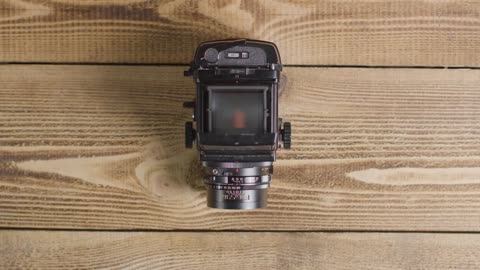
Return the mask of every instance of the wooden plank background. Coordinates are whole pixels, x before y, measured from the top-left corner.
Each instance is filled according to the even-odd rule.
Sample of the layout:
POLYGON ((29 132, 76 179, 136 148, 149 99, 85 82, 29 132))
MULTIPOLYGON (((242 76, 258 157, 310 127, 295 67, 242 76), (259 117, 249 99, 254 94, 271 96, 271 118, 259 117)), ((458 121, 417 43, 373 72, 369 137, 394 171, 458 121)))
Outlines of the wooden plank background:
POLYGON ((318 65, 469 66, 480 66, 480 38, 478 34, 480 10, 480 1, 466 0, 430 1, 404 0, 349 1, 341 0, 309 0, 303 1, 257 0, 248 1, 234 0, 195 1, 191 0, 163 1, 129 0, 76 1, 72 0, 1 0, 0 5, 0 62, 67 62, 120 63, 187 63, 191 60, 194 48, 201 41, 231 37, 245 37, 269 40, 277 43, 285 64, 318 65))
POLYGON ((190 78, 181 77, 184 67, 10 65, 0 67, 1 90, 0 143, 4 176, 0 185, 0 226, 51 228, 114 229, 229 229, 256 230, 379 230, 414 231, 479 231, 480 203, 479 130, 480 70, 385 69, 307 68, 285 68, 288 84, 280 99, 281 115, 294 123, 293 150, 280 150, 271 189, 268 208, 256 211, 227 211, 208 209, 205 204, 205 195, 195 151, 183 149, 183 124, 191 112, 181 107, 182 101, 192 98, 194 85, 190 78))
POLYGON ((149 232, 145 233, 127 232, 88 232, 2 231, 0 235, 0 241, 10 244, 10 248, 0 245, 0 264, 6 269, 106 269, 239 269, 351 269, 353 265, 357 269, 478 269, 479 245, 480 235, 418 234, 347 233, 341 234, 315 233, 253 233, 245 232, 235 233, 227 232, 214 234, 193 232, 189 233, 149 232))
POLYGON ((128 0, 0 0, 0 269, 226 269, 321 269, 479 269, 478 236, 480 229, 480 63, 480 1, 456 0, 435 1, 391 0, 352 1, 222 0, 200 1, 186 0, 164 1, 128 0), (193 81, 181 75, 200 41, 242 36, 276 42, 283 58, 288 83, 280 99, 281 115, 293 123, 293 150, 280 150, 271 188, 268 208, 249 211, 208 209, 195 150, 183 149, 183 123, 191 113, 180 105, 193 97, 193 81), (477 69, 441 69, 437 67, 473 67, 477 69))

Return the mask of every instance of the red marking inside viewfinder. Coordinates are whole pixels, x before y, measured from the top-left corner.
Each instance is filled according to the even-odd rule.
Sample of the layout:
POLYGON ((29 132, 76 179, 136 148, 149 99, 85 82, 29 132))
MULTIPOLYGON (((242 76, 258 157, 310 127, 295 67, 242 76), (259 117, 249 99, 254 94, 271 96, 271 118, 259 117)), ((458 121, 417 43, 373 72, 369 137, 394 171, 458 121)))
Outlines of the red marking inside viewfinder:
POLYGON ((233 117, 233 127, 238 129, 243 128, 245 128, 245 113, 242 111, 235 111, 233 117))

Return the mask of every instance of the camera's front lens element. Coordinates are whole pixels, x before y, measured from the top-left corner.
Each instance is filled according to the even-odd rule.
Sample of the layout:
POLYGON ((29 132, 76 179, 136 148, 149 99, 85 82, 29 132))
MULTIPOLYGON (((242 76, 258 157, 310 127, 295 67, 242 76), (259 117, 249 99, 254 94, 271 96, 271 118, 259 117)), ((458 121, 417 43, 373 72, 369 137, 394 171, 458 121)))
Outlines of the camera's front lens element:
POLYGON ((272 170, 272 162, 266 162, 240 163, 218 162, 204 162, 207 174, 205 181, 207 189, 207 203, 209 207, 227 209, 252 209, 266 207, 268 189, 271 178, 270 174, 272 170))

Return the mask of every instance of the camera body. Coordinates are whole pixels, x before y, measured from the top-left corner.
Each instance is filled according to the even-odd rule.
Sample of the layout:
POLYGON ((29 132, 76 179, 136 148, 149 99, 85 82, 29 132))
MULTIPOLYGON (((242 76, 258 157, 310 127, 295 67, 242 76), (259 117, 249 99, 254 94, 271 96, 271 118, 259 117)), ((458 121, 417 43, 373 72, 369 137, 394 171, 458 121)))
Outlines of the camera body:
POLYGON ((185 146, 190 149, 196 141, 200 160, 206 172, 207 202, 209 207, 229 209, 252 209, 266 206, 267 192, 273 171, 273 163, 276 158, 276 150, 282 146, 290 149, 291 139, 291 123, 284 123, 278 116, 279 81, 282 67, 277 47, 271 42, 241 39, 204 42, 198 46, 190 69, 185 72, 185 76, 193 76, 196 86, 196 99, 192 102, 185 102, 183 106, 193 108, 193 122, 185 122, 185 146))

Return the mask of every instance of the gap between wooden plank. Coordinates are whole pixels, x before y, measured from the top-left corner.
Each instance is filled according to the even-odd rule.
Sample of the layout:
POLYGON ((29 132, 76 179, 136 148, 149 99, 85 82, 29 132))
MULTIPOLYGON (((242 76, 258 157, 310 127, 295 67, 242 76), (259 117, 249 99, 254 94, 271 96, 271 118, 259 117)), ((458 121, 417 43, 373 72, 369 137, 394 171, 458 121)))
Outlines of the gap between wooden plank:
POLYGON ((438 231, 416 230, 409 231, 393 230, 394 231, 386 230, 255 230, 223 229, 219 230, 215 229, 214 230, 202 229, 175 229, 171 230, 155 229, 87 229, 65 228, 18 227, 0 227, 0 231, 36 231, 43 232, 41 231, 50 232, 102 232, 147 233, 151 232, 154 233, 280 233, 317 233, 340 234, 347 234, 351 233, 366 234, 370 233, 383 234, 480 234, 480 232, 472 231, 438 231))
MULTIPOLYGON (((381 69, 480 69, 480 66, 407 66, 397 65, 380 66, 364 65, 319 65, 297 64, 283 64, 283 67, 288 68, 288 67, 321 68, 342 68, 381 69)), ((91 62, 0 62, 0 65, 61 65, 84 66, 183 66, 187 67, 191 64, 187 63, 120 63, 113 63, 91 62)))

